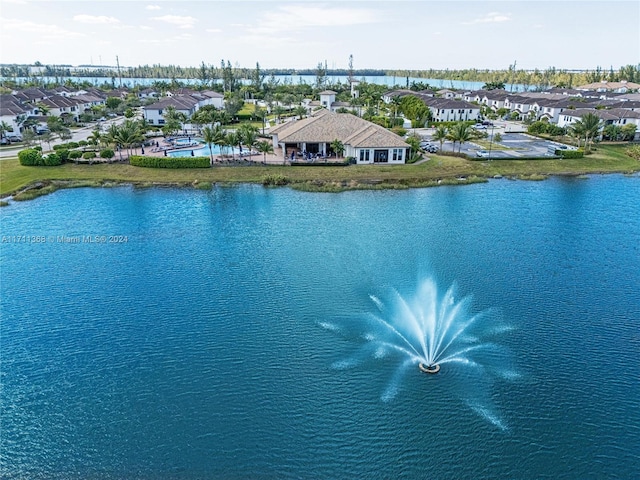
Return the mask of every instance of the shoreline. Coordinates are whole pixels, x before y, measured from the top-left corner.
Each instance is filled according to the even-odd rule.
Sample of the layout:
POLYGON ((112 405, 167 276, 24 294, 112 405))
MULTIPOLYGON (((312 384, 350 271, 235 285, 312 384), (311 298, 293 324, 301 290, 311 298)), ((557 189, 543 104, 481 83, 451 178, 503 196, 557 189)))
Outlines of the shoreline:
POLYGON ((20 165, 17 159, 4 159, 0 164, 0 199, 3 205, 13 201, 26 200, 47 194, 62 188, 95 187, 106 187, 120 185, 133 185, 139 187, 184 187, 205 189, 214 185, 232 185, 244 183, 261 184, 268 186, 287 186, 302 191, 335 193, 351 190, 372 190, 422 188, 451 185, 464 185, 487 182, 491 179, 510 179, 536 181, 555 176, 573 177, 614 173, 633 174, 640 172, 640 161, 627 155, 623 147, 609 145, 599 147, 597 152, 582 159, 515 160, 485 161, 464 159, 457 157, 431 155, 424 163, 380 166, 376 165, 324 166, 286 166, 273 164, 250 166, 217 165, 209 168, 183 169, 146 168, 117 163, 88 165, 68 163, 53 167, 28 167, 20 165))
POLYGON ((21 202, 30 200, 53 193, 59 190, 77 188, 114 188, 128 186, 135 188, 190 188, 196 190, 210 190, 217 187, 228 188, 246 184, 262 184, 265 188, 272 187, 287 187, 300 191, 312 193, 340 193, 349 191, 368 190, 405 190, 419 188, 429 188, 449 186, 461 186, 482 183, 487 183, 492 180, 531 181, 543 181, 553 177, 568 177, 588 179, 590 176, 616 174, 628 176, 640 175, 640 168, 635 171, 595 171, 586 173, 564 172, 542 175, 532 175, 481 177, 476 176, 449 178, 434 180, 425 180, 418 182, 389 182, 384 180, 367 182, 325 181, 291 182, 273 182, 266 178, 261 182, 239 181, 215 182, 200 181, 186 182, 171 181, 163 182, 148 182, 125 180, 50 180, 34 182, 15 193, 0 198, 0 207, 10 206, 14 202, 21 202))

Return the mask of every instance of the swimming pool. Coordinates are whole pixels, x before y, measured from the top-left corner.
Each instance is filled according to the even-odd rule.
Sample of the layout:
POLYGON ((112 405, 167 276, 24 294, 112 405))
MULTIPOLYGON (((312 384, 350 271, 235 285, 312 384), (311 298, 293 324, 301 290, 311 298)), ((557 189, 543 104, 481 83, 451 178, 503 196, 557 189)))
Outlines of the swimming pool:
MULTIPOLYGON (((168 152, 168 156, 173 157, 205 156, 216 155, 221 154, 219 145, 212 145, 211 149, 208 148, 210 147, 206 145, 201 147, 190 149, 168 152)), ((232 152, 231 148, 225 148, 224 153, 230 155, 232 152)), ((238 155, 241 151, 237 148, 233 149, 233 154, 238 155)), ((247 149, 243 149, 243 152, 247 153, 247 149)))

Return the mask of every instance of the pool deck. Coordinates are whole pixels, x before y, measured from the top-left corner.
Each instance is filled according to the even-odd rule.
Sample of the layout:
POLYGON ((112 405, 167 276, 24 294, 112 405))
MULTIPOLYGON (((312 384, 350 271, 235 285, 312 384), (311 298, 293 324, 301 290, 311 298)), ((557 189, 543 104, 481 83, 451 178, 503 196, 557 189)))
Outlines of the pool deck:
MULTIPOLYGON (((214 165, 220 165, 239 164, 252 162, 263 163, 274 165, 278 165, 289 164, 288 160, 283 160, 283 154, 279 147, 273 154, 267 154, 265 162, 265 156, 261 153, 252 150, 250 155, 245 154, 241 156, 237 154, 231 155, 214 154, 213 159, 214 165)), ((145 156, 163 157, 166 152, 171 152, 195 150, 194 146, 177 147, 165 138, 157 140, 158 147, 154 146, 145 147, 144 152, 145 156)), ((138 154, 138 149, 136 149, 135 154, 138 154)))

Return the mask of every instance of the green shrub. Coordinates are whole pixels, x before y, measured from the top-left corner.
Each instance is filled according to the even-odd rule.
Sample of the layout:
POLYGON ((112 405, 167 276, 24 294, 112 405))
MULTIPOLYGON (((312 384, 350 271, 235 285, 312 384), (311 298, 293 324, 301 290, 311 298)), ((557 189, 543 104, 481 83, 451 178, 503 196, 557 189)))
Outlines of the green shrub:
POLYGON ((262 184, 265 186, 280 186, 289 184, 289 179, 282 175, 274 174, 272 175, 268 175, 262 178, 262 184))
POLYGON ((62 150, 64 149, 69 150, 73 149, 78 148, 79 145, 78 142, 66 142, 68 143, 63 143, 56 145, 52 146, 53 150, 62 150))
POLYGON ((400 126, 395 126, 390 130, 393 132, 402 137, 404 137, 405 136, 407 132, 406 129, 405 129, 400 126))
POLYGON ((576 159, 583 158, 584 156, 584 150, 580 149, 576 150, 556 150, 555 153, 557 155, 564 159, 576 159))
POLYGON ((62 163, 68 161, 70 152, 68 149, 59 149, 56 153, 62 163))
POLYGON ((640 145, 630 145, 632 146, 628 146, 625 150, 626 155, 627 155, 635 159, 640 161, 640 145))
POLYGON ((75 150, 69 152, 68 158, 72 160, 80 158, 82 156, 82 152, 75 150))
POLYGON ((85 152, 82 154, 82 158, 85 159, 92 159, 96 157, 96 156, 95 152, 85 152))
POLYGON ((100 157, 102 158, 109 159, 113 158, 115 156, 115 152, 111 149, 103 149, 100 153, 100 157))
POLYGON ((174 169, 181 168, 210 168, 210 157, 158 157, 136 156, 131 156, 129 160, 131 165, 134 166, 150 168, 170 168, 174 169))
POLYGON ((77 141, 78 145, 79 146, 84 146, 88 145, 88 142, 85 140, 80 140, 78 143, 77 141))
POLYGON ((49 153, 49 154, 42 156, 43 161, 43 165, 48 166, 57 166, 62 164, 62 161, 60 157, 57 153, 49 153))
POLYGON ((21 165, 26 166, 32 166, 43 165, 43 163, 41 151, 39 151, 35 148, 27 149, 23 150, 18 153, 18 157, 21 165))

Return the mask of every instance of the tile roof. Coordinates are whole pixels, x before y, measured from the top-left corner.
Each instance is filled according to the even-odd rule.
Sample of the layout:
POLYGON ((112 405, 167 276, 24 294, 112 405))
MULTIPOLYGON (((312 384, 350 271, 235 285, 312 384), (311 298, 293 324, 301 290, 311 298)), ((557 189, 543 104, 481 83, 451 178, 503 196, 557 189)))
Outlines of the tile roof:
POLYGON ((317 112, 312 116, 302 120, 291 121, 277 126, 271 129, 270 133, 277 134, 279 143, 329 143, 337 139, 355 148, 409 148, 408 144, 396 134, 380 126, 348 113, 334 113, 324 109, 317 112))

